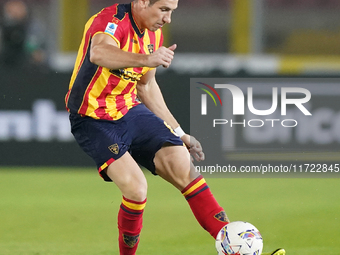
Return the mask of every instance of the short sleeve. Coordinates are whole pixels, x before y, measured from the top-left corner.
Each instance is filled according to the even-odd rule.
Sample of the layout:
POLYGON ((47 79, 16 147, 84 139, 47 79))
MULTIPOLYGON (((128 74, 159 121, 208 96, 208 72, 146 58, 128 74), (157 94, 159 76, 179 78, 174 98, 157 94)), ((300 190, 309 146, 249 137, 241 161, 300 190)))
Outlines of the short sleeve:
POLYGON ((113 19, 112 20, 112 15, 98 15, 94 20, 92 25, 90 29, 91 29, 91 31, 92 37, 99 33, 103 33, 108 35, 112 37, 117 43, 120 48, 121 43, 124 39, 124 33, 122 33, 122 28, 123 24, 120 22, 113 19))

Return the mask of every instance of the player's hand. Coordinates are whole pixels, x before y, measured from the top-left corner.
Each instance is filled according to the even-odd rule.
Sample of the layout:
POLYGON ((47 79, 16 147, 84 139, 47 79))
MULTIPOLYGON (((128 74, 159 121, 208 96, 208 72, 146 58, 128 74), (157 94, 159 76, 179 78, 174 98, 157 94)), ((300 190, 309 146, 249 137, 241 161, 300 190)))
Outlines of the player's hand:
POLYGON ((152 54, 148 55, 148 65, 146 66, 153 67, 157 67, 161 65, 165 68, 168 68, 171 64, 172 61, 174 57, 174 51, 177 47, 176 43, 175 45, 174 43, 173 45, 167 48, 163 46, 162 46, 152 54))
POLYGON ((181 139, 185 144, 187 147, 191 155, 195 160, 199 162, 204 160, 205 159, 205 155, 203 151, 202 147, 199 141, 194 137, 187 134, 186 134, 182 136, 181 139))

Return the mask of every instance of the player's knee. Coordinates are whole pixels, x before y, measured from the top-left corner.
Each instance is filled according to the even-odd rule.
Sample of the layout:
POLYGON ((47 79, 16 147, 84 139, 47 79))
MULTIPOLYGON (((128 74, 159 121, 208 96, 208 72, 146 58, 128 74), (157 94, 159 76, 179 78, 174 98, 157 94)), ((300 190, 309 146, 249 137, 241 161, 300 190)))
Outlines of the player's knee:
POLYGON ((141 183, 137 184, 131 185, 131 187, 125 191, 123 191, 123 196, 134 201, 141 202, 145 200, 147 196, 147 184, 145 183, 141 183))
POLYGON ((136 192, 133 192, 132 196, 132 200, 136 201, 141 202, 145 200, 147 196, 147 190, 142 188, 140 189, 134 191, 136 192))

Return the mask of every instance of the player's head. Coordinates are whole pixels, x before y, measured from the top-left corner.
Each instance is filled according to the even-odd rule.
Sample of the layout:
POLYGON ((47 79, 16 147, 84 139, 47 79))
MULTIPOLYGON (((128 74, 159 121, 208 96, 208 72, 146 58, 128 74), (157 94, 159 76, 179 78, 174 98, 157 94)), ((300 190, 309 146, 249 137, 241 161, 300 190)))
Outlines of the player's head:
POLYGON ((177 8, 178 4, 178 0, 134 0, 134 16, 137 22, 141 29, 149 29, 147 30, 155 31, 163 26, 163 25, 171 22, 171 15, 173 11, 177 8))

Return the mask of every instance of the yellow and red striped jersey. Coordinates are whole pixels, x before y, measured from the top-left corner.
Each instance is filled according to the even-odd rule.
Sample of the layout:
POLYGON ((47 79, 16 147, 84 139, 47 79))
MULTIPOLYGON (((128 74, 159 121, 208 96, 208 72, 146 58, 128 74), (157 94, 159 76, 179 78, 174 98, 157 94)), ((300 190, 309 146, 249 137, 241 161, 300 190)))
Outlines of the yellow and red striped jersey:
POLYGON ((116 120, 125 115, 130 109, 138 104, 136 86, 138 79, 151 69, 147 67, 133 68, 128 68, 117 70, 111 70, 107 68, 96 65, 90 62, 90 54, 91 40, 97 33, 104 33, 112 37, 123 51, 144 54, 150 54, 157 50, 162 44, 163 38, 161 28, 154 32, 147 30, 141 31, 134 20, 132 10, 132 3, 128 4, 118 4, 105 8, 100 12, 90 18, 86 25, 82 41, 78 53, 70 83, 68 92, 65 99, 68 111, 97 119, 116 120))

